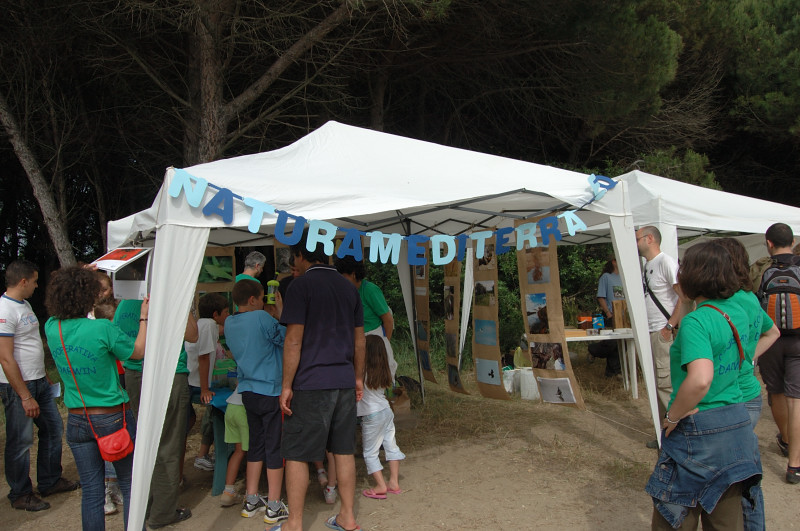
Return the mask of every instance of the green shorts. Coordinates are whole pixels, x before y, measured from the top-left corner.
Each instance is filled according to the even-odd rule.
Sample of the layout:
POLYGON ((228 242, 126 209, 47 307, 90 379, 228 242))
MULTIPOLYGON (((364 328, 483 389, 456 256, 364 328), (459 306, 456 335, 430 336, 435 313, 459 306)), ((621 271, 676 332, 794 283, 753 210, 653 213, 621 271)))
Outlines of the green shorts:
POLYGON ((225 417, 225 442, 231 444, 240 443, 243 451, 249 451, 249 431, 246 412, 243 405, 232 404, 228 404, 226 408, 225 417))

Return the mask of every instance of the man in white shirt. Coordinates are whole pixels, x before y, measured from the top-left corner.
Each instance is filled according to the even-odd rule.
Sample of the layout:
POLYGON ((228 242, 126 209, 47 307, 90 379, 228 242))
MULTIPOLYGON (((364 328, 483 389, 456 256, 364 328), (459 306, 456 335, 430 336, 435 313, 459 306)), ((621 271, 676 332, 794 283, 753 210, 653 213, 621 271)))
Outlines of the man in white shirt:
POLYGON ((5 474, 10 490, 8 496, 14 509, 37 511, 48 509, 51 505, 34 495, 30 476, 30 449, 33 443, 33 425, 37 425, 39 436, 37 467, 38 490, 41 496, 75 490, 79 485, 62 477, 61 463, 63 423, 55 402, 45 370, 43 348, 39 330, 39 322, 27 300, 38 286, 38 268, 26 260, 16 260, 7 267, 5 277, 7 290, 0 298, 0 394, 5 410, 6 427, 5 474))
MULTIPOLYGON (((686 309, 684 304, 680 304, 682 297, 677 280, 678 264, 675 258, 664 253, 660 250, 661 238, 660 230, 653 226, 643 226, 635 233, 639 255, 646 259, 643 275, 646 305, 651 345, 656 375, 657 394, 660 417, 664 416, 672 391, 670 372, 670 357, 669 353, 674 334, 686 309)), ((647 445, 652 446, 652 442, 647 445)))

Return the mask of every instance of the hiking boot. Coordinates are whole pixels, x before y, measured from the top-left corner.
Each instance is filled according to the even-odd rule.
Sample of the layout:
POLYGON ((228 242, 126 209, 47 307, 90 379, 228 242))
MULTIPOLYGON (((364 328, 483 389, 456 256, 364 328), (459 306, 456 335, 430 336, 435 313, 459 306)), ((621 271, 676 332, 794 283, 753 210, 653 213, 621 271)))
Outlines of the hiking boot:
POLYGON ((786 478, 787 483, 792 484, 796 484, 800 483, 800 469, 789 467, 787 467, 786 478))
POLYGON ((200 457, 196 457, 194 461, 194 468, 204 471, 214 471, 214 464, 208 455, 200 457))
POLYGON ((283 501, 280 501, 278 509, 274 511, 267 506, 266 511, 264 518, 264 522, 268 524, 274 524, 280 521, 288 518, 289 514, 288 508, 283 501))
POLYGON ((220 499, 220 505, 223 507, 229 507, 235 504, 237 497, 235 492, 230 492, 226 490, 221 494, 220 499))
POLYGON ((788 457, 789 451, 789 444, 783 440, 780 432, 776 434, 776 441, 780 451, 784 457, 788 457))
POLYGON ((259 496, 258 501, 254 504, 252 504, 245 499, 242 506, 241 515, 242 517, 249 518, 255 515, 256 512, 266 509, 266 505, 265 501, 263 497, 259 496))
POLYGON ((40 499, 32 493, 30 493, 19 498, 11 502, 12 507, 16 509, 34 512, 45 510, 50 508, 50 504, 40 499))
POLYGON ((58 493, 64 492, 75 491, 80 485, 78 481, 73 482, 62 477, 58 479, 58 480, 54 486, 47 490, 42 490, 40 486, 39 491, 40 496, 45 497, 58 493))

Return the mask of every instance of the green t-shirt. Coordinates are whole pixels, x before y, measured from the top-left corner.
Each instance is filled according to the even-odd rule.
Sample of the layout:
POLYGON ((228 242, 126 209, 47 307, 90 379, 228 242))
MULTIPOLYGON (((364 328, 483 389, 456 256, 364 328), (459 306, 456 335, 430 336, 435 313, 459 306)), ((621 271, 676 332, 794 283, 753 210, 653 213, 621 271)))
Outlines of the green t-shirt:
MULTIPOLYGON (((141 313, 142 300, 121 300, 114 315, 113 323, 135 342, 139 330, 139 321, 141 313)), ((138 372, 142 372, 143 359, 133 360, 129 359, 123 363, 123 367, 127 370, 132 370, 138 372)))
MULTIPOLYGON (((118 306, 114 316, 114 323, 127 335, 134 341, 138 334, 139 330, 139 325, 140 313, 142 302, 141 300, 122 300, 118 306)), ((178 374, 190 372, 187 367, 187 354, 184 347, 184 343, 182 340, 181 345, 181 350, 175 372, 178 374)), ((128 360, 123 363, 123 367, 127 370, 131 370, 142 373, 143 359, 138 360, 128 360)))
MULTIPOLYGON (((680 386, 687 376, 686 366, 691 362, 700 359, 713 360, 714 376, 708 392, 697 405, 700 411, 745 401, 739 383, 740 374, 739 351, 729 324, 721 314, 712 308, 704 308, 710 303, 729 315, 741 338, 745 354, 749 348, 751 358, 755 348, 744 346, 752 344, 751 330, 760 330, 763 326, 763 311, 758 311, 743 297, 705 301, 682 319, 679 332, 670 350, 671 376, 673 391, 670 401, 671 405, 680 386)), ((759 340, 757 335, 753 341, 759 340)))
POLYGON ((374 330, 383 325, 380 316, 390 311, 383 294, 380 288, 376 285, 365 279, 361 283, 359 291, 364 313, 364 331, 367 332, 374 330))
POLYGON ((761 385, 754 373, 753 359, 756 345, 761 335, 770 330, 774 324, 770 317, 762 308, 755 294, 751 292, 740 290, 731 297, 731 301, 741 305, 751 317, 751 321, 747 330, 738 330, 745 355, 745 359, 742 363, 739 378, 739 384, 742 394, 742 401, 749 401, 761 395, 761 385))
POLYGON ((45 325, 45 331, 54 361, 63 381, 64 389, 64 403, 69 408, 81 408, 83 405, 72 376, 73 371, 87 407, 112 407, 128 401, 128 396, 125 390, 121 388, 117 369, 116 360, 127 361, 134 351, 134 341, 108 320, 81 318, 61 321, 64 343, 69 359, 64 355, 59 332, 59 320, 50 317, 45 325))
POLYGON ((186 343, 182 341, 182 345, 177 364, 175 374, 189 374, 190 372, 187 367, 187 360, 188 356, 184 346, 182 346, 186 343))

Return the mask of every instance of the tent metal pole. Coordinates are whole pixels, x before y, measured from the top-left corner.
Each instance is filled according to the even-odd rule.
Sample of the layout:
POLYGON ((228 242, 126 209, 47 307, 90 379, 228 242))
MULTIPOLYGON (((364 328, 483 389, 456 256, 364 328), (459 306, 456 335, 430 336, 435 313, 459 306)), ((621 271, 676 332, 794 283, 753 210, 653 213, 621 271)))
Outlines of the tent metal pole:
MULTIPOLYGON (((425 381, 423 373, 416 334, 412 334, 414 350, 417 362, 419 383, 423 406, 425 403, 425 381)), ((413 322, 409 322, 409 328, 416 327, 417 317, 416 298, 414 286, 414 275, 413 266, 407 264, 410 273, 412 293, 411 300, 413 312, 413 322)), ((403 220, 406 236, 410 235, 411 220, 407 218, 403 220)))

